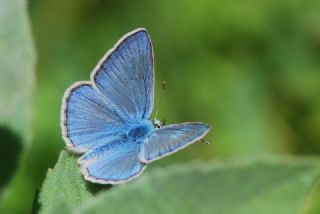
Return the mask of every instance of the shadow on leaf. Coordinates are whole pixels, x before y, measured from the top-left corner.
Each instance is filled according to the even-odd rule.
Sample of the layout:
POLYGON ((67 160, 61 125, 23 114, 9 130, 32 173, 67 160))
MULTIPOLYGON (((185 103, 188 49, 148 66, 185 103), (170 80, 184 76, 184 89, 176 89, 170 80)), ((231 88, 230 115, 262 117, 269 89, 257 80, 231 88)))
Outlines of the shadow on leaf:
POLYGON ((15 135, 12 131, 5 127, 0 127, 0 137, 1 141, 0 146, 0 169, 1 173, 0 180, 0 189, 1 189, 8 183, 15 171, 18 165, 19 158, 22 148, 21 143, 21 139, 15 135))

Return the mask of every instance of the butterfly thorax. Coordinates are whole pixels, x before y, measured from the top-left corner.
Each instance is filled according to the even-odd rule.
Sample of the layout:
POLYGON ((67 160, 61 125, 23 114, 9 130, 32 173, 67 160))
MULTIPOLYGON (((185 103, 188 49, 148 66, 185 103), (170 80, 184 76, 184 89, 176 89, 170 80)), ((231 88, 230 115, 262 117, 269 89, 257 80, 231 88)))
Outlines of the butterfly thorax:
POLYGON ((146 120, 137 124, 131 125, 127 134, 127 137, 135 142, 140 143, 144 141, 155 129, 153 125, 150 121, 146 120))

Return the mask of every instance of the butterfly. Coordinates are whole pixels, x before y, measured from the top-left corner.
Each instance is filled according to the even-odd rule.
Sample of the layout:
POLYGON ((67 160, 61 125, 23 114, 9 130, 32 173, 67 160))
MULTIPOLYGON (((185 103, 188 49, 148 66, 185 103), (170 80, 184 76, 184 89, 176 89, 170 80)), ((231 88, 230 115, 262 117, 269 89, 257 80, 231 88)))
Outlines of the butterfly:
POLYGON ((82 155, 77 161, 86 180, 96 183, 107 184, 115 184, 124 183, 140 175, 145 169, 147 164, 151 162, 174 153, 203 138, 208 132, 210 128, 206 123, 192 122, 162 126, 158 120, 150 121, 154 98, 154 64, 152 42, 146 29, 140 28, 127 34, 118 41, 114 47, 105 54, 91 73, 90 81, 84 81, 76 82, 67 89, 63 98, 61 112, 61 126, 63 138, 69 150, 82 155))

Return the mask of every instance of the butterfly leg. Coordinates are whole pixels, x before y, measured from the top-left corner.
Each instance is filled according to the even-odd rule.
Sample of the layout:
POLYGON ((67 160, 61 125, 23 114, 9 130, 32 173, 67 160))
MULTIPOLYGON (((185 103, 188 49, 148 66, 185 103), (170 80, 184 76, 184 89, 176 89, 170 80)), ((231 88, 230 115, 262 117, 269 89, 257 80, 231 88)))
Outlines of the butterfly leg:
POLYGON ((199 142, 201 142, 208 145, 210 144, 210 142, 205 140, 203 138, 199 140, 201 141, 199 142))

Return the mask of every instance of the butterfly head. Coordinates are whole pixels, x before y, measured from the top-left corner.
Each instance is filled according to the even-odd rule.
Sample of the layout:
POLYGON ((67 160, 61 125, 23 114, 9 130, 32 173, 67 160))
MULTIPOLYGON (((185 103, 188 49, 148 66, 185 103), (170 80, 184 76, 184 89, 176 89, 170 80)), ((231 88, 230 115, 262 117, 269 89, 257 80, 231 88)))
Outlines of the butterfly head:
POLYGON ((154 127, 157 129, 161 128, 162 127, 166 124, 166 120, 164 118, 162 121, 157 119, 154 119, 153 122, 154 127))

